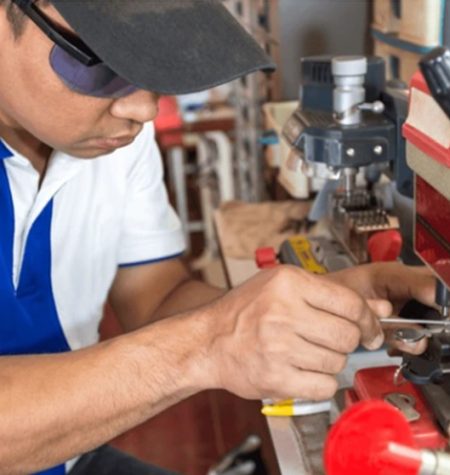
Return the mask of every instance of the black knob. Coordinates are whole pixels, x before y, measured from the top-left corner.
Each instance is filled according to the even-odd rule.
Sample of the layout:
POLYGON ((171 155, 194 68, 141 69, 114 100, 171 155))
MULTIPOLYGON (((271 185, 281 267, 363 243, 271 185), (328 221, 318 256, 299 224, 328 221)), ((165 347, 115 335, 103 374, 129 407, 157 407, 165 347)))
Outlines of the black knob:
POLYGON ((450 51, 442 47, 437 47, 422 58, 419 63, 419 66, 426 81, 432 95, 450 119, 450 51))

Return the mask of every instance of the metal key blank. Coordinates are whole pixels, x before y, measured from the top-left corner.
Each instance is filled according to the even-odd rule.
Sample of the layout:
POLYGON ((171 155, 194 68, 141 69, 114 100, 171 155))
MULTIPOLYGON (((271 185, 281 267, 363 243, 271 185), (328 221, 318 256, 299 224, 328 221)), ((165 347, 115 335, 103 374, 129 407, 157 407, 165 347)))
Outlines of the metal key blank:
POLYGON ((420 414, 414 407, 416 402, 413 396, 404 393, 394 392, 396 393, 391 393, 385 396, 385 401, 389 403, 401 411, 408 421, 408 422, 412 422, 416 421, 420 419, 420 414))

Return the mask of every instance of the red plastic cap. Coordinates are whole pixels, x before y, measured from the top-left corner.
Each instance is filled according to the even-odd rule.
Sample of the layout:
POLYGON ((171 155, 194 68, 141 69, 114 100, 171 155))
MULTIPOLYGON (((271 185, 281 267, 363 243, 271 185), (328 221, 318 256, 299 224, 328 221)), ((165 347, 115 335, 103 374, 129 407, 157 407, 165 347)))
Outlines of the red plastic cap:
POLYGON ((406 458, 391 452, 388 448, 391 442, 403 447, 416 449, 410 425, 400 411, 384 401, 372 400, 357 403, 347 410, 343 414, 331 429, 325 443, 324 458, 327 475, 418 475, 421 466, 420 451, 412 450, 413 457, 406 458))
POLYGON ((277 255, 275 249, 271 247, 263 247, 265 248, 260 248, 255 251, 255 258, 258 268, 262 269, 274 267, 277 265, 277 255))
POLYGON ((177 101, 175 97, 164 96, 159 99, 158 105, 158 114, 154 121, 156 132, 163 132, 182 129, 183 124, 183 120, 181 114, 179 110, 177 101))
POLYGON ((158 114, 154 121, 158 143, 162 150, 166 150, 172 147, 183 146, 183 120, 179 110, 177 101, 175 97, 164 96, 160 98, 158 105, 158 114))
POLYGON ((368 240, 368 252, 372 262, 379 262, 396 261, 400 255, 403 242, 400 232, 396 230, 390 230, 374 233, 368 240))

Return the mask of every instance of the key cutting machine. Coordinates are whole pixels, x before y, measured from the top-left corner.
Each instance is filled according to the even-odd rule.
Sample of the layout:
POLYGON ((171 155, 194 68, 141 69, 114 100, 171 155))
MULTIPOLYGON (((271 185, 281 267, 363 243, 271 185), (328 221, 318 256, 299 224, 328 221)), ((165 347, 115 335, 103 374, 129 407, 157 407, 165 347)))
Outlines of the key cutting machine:
POLYGON ((355 376, 353 388, 345 393, 347 408, 362 400, 384 400, 399 409, 409 423, 412 439, 416 447, 424 449, 448 449, 450 433, 450 331, 449 308, 450 268, 450 52, 442 48, 437 48, 420 61, 421 72, 417 72, 411 83, 408 116, 403 128, 406 145, 407 163, 414 172, 414 248, 417 255, 433 272, 437 278, 436 305, 439 310, 433 310, 433 320, 429 321, 429 315, 423 315, 424 329, 402 328, 396 331, 396 337, 400 340, 413 343, 427 338, 427 350, 421 355, 404 354, 400 368, 384 367, 359 370, 355 376))
POLYGON ((404 354, 402 364, 394 377, 395 368, 376 368, 359 371, 356 375, 353 389, 345 392, 347 409, 330 431, 325 448, 324 458, 327 474, 338 475, 358 472, 375 475, 442 475, 450 473, 449 439, 450 435, 450 326, 449 313, 450 265, 450 51, 438 47, 421 60, 420 68, 411 81, 408 117, 402 131, 406 140, 407 163, 414 172, 414 251, 437 277, 436 304, 438 309, 432 322, 425 319, 425 329, 402 329, 397 331, 400 340, 414 342, 427 337, 427 350, 421 355, 415 356, 404 354))
MULTIPOLYGON (((302 63, 300 105, 284 126, 283 134, 292 148, 290 166, 310 176, 326 178, 326 184, 317 197, 310 215, 314 221, 327 217, 327 226, 332 233, 316 236, 297 236, 290 239, 281 247, 279 257, 281 262, 299 265, 317 273, 337 270, 357 264, 377 260, 395 260, 399 255, 402 243, 398 218, 391 213, 388 188, 381 178, 384 172, 392 173, 395 168, 398 187, 408 188, 412 177, 404 163, 404 141, 401 135, 401 126, 405 118, 407 105, 405 94, 392 94, 386 90, 384 61, 380 58, 344 56, 303 58, 302 63)), ((274 251, 264 250, 257 253, 257 260, 261 267, 269 266, 275 259, 274 251)))
POLYGON ((412 80, 411 86, 409 115, 404 126, 404 135, 407 140, 407 162, 415 174, 415 199, 414 244, 417 255, 434 273, 438 280, 436 295, 436 303, 439 309, 439 316, 445 324, 419 336, 421 338, 428 338, 428 347, 426 352, 419 356, 404 355, 401 374, 408 380, 418 385, 433 411, 443 431, 448 436, 450 432, 450 328, 447 324, 449 318, 450 290, 450 52, 443 48, 437 48, 423 58, 420 64, 421 73, 416 73, 412 80))

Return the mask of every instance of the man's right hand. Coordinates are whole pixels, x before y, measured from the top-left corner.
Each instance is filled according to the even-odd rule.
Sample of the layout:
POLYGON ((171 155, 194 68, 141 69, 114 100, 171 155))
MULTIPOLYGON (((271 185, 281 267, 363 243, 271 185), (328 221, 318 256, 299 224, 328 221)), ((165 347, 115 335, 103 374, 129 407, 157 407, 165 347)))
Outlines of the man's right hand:
POLYGON ((12 356, 0 358, 0 380, 9 382, 0 387, 0 473, 33 473, 93 449, 187 397, 204 389, 223 388, 243 397, 253 399, 298 397, 313 400, 329 399, 338 387, 334 376, 344 367, 347 355, 361 342, 369 348, 379 347, 384 339, 377 320, 362 296, 336 282, 289 266, 280 266, 260 273, 240 287, 204 306, 163 319, 122 336, 76 351, 52 355, 12 356), (25 405, 23 396, 32 393, 25 405))
MULTIPOLYGON (((226 389, 242 397, 254 399, 260 398, 283 399, 295 397, 311 400, 323 400, 332 397, 337 388, 336 374, 344 369, 348 354, 355 350, 360 343, 369 349, 376 349, 383 344, 383 334, 377 318, 364 299, 355 292, 334 282, 291 266, 281 266, 264 271, 205 308, 208 314, 212 311, 214 315, 209 320, 209 338, 205 355, 210 365, 208 369, 214 387, 226 389)), ((387 303, 385 312, 390 313, 391 308, 387 303)))

